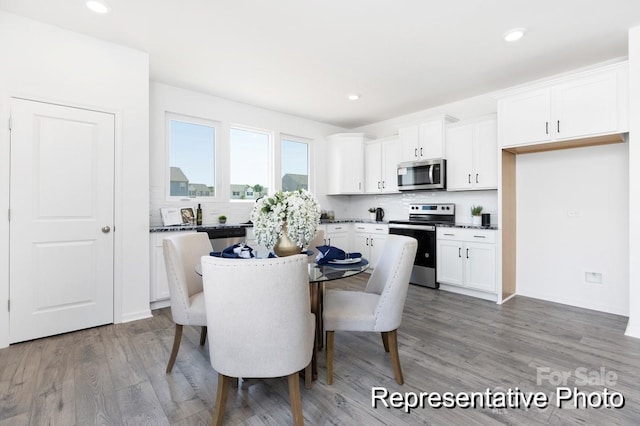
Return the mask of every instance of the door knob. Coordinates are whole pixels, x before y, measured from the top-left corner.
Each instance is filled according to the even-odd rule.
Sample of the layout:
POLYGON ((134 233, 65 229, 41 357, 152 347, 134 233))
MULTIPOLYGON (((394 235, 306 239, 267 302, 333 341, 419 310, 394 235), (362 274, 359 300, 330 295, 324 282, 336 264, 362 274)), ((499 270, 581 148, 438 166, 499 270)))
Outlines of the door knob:
POLYGON ((105 227, 101 227, 103 228, 101 229, 104 234, 105 232, 105 234, 110 232, 111 230, 112 229, 108 226, 103 226, 105 227))

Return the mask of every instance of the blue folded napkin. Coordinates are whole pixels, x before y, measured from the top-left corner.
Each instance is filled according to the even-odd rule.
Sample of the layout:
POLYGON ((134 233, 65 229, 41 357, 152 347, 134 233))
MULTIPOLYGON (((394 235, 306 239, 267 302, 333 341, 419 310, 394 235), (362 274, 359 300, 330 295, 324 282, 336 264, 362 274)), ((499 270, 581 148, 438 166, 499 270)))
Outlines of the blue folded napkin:
POLYGON ((324 246, 316 246, 319 252, 316 258, 316 263, 320 265, 325 264, 333 260, 344 260, 348 258, 361 258, 362 254, 357 252, 347 253, 341 249, 334 246, 322 245, 324 246))
POLYGON ((216 251, 210 252, 210 255, 216 257, 231 258, 235 258, 248 259, 256 257, 255 252, 252 248, 243 243, 239 243, 232 246, 226 247, 222 252, 216 251))

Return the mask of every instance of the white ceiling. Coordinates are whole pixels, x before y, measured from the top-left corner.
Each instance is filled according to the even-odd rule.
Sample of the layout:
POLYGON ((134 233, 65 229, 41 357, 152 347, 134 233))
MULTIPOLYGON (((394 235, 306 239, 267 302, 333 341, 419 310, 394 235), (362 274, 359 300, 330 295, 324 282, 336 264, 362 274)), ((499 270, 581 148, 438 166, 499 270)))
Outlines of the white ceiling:
POLYGON ((640 24, 640 0, 451 0, 447 1, 403 0, 106 0, 113 10, 107 15, 95 15, 84 6, 84 0, 0 0, 0 9, 150 53, 150 79, 157 81, 349 128, 355 127, 500 89, 535 79, 627 55, 627 28, 640 24), (502 40, 502 34, 512 27, 525 27, 529 32, 520 42, 509 44, 502 40), (355 102, 346 100, 348 93, 359 93, 363 97, 355 102))

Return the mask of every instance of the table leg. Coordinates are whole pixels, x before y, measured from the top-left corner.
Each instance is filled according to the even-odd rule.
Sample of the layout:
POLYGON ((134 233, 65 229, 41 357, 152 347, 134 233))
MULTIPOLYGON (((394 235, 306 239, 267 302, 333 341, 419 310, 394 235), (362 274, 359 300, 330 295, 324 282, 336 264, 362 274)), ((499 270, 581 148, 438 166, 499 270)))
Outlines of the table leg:
POLYGON ((319 345, 319 336, 321 339, 321 330, 319 331, 320 327, 321 315, 319 300, 319 282, 314 282, 310 284, 311 311, 315 314, 316 330, 314 341, 312 360, 312 376, 315 381, 318 377, 317 356, 319 345))

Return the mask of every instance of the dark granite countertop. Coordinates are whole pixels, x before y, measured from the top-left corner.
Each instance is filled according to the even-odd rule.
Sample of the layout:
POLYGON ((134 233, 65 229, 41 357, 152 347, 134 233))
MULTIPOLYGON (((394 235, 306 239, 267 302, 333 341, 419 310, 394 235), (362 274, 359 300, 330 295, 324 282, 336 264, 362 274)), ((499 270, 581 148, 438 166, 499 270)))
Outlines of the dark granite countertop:
MULTIPOLYGON (((239 224, 227 224, 195 225, 157 226, 150 227, 150 232, 166 232, 192 230, 217 229, 247 227, 251 227, 254 225, 250 223, 241 223, 239 224)), ((320 221, 320 225, 327 224, 352 223, 358 223, 379 224, 388 225, 389 221, 378 221, 367 219, 336 219, 332 220, 324 219, 320 221)), ((473 229, 496 230, 498 229, 497 225, 483 226, 477 226, 467 223, 454 223, 452 224, 438 224, 437 227, 466 228, 473 229)))
POLYGON ((214 229, 237 228, 252 227, 252 224, 244 223, 239 224, 220 224, 198 225, 186 225, 164 226, 154 226, 150 227, 150 233, 159 232, 171 232, 175 231, 198 230, 214 229))
POLYGON ((319 224, 326 224, 349 223, 363 223, 380 224, 384 224, 384 225, 388 224, 388 221, 378 221, 367 219, 335 219, 331 220, 327 219, 321 219, 319 224))
POLYGON ((474 225, 466 223, 454 223, 452 224, 439 224, 435 226, 439 227, 460 228, 470 229, 489 230, 498 230, 498 229, 497 225, 483 226, 474 225))

